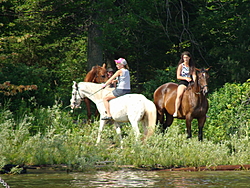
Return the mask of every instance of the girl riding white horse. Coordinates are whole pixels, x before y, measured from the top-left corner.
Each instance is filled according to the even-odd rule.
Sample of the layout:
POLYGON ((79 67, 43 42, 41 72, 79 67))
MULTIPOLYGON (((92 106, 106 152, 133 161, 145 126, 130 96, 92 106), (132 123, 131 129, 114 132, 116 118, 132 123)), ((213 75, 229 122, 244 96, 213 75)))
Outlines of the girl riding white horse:
MULTIPOLYGON (((144 139, 150 136, 154 133, 156 121, 156 108, 153 102, 147 99, 144 95, 140 94, 127 94, 120 97, 110 100, 110 110, 113 120, 115 121, 117 134, 121 135, 121 131, 118 122, 130 122, 132 126, 136 138, 139 138, 140 134, 138 123, 141 122, 144 128, 144 139)), ((84 95, 95 103, 100 114, 100 123, 97 140, 97 143, 99 143, 101 138, 101 133, 103 129, 104 125, 108 120, 101 120, 101 118, 105 116, 105 108, 103 102, 103 96, 114 89, 110 88, 101 89, 103 85, 87 82, 81 82, 77 84, 74 80, 72 88, 71 108, 73 109, 79 107, 84 95), (99 90, 100 92, 94 93, 99 90)))

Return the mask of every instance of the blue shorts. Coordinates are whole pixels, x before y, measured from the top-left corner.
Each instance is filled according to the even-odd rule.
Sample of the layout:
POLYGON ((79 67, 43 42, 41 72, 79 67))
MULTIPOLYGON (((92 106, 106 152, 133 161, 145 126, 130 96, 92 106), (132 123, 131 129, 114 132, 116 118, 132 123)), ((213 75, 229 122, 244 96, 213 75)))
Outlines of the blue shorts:
POLYGON ((112 92, 115 97, 123 96, 121 95, 129 94, 131 92, 130 89, 116 89, 112 91, 112 92))

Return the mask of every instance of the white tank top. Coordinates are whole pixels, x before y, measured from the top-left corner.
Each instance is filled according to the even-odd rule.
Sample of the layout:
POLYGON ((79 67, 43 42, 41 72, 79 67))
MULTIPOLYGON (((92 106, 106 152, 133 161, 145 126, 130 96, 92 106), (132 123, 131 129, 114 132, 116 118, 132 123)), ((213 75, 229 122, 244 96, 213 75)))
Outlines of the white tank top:
POLYGON ((119 76, 118 79, 118 84, 117 89, 130 89, 130 75, 129 70, 125 69, 121 69, 122 71, 122 76, 119 76))
POLYGON ((182 77, 190 77, 189 71, 189 67, 188 67, 184 65, 186 64, 182 63, 182 67, 181 74, 182 77))

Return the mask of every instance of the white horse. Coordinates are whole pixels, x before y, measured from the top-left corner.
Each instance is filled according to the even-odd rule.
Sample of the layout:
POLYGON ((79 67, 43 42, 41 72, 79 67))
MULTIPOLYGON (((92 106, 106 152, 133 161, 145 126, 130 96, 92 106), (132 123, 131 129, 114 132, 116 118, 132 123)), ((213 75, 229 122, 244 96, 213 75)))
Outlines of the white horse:
MULTIPOLYGON (((117 134, 121 137, 121 131, 120 126, 118 122, 130 122, 134 131, 136 139, 140 136, 140 132, 137 123, 141 121, 144 128, 144 135, 143 139, 144 139, 150 136, 154 133, 157 115, 155 106, 153 102, 147 99, 144 95, 140 94, 127 94, 120 97, 118 97, 109 101, 111 114, 113 118, 115 125, 117 134)), ((72 91, 71 105, 70 105, 72 109, 79 107, 82 100, 83 100, 83 95, 87 97, 95 103, 100 114, 100 119, 100 124, 98 132, 97 143, 99 143, 101 138, 101 133, 103 129, 104 125, 108 120, 101 120, 106 114, 105 109, 103 102, 103 97, 114 89, 108 88, 102 89, 102 85, 89 82, 81 82, 77 84, 74 80, 73 82, 72 91)))

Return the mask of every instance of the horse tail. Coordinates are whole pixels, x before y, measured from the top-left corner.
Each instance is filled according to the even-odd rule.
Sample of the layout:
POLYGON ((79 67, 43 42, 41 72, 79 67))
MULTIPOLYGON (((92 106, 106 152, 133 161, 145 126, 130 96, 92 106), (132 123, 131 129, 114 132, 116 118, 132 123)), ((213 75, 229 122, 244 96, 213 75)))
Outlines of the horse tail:
POLYGON ((155 130, 156 121, 157 117, 157 111, 154 103, 151 101, 147 99, 146 99, 145 103, 145 107, 144 122, 144 136, 147 137, 152 136, 155 130))

